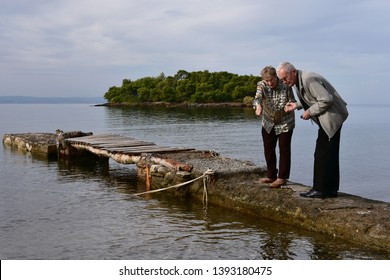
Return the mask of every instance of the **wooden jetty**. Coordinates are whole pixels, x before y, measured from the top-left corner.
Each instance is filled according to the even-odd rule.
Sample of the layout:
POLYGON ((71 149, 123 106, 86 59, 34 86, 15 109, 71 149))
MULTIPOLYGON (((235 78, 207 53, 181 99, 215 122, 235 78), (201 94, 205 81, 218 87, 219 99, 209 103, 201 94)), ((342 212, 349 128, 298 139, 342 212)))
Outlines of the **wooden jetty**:
POLYGON ((265 169, 250 162, 218 156, 214 151, 201 151, 190 148, 171 147, 159 146, 154 143, 111 134, 94 135, 90 133, 78 132, 64 132, 58 131, 54 133, 41 133, 7 134, 3 136, 3 144, 27 153, 58 157, 68 160, 82 156, 83 158, 91 155, 106 159, 112 159, 119 163, 126 164, 136 164, 138 177, 142 181, 146 181, 146 192, 166 190, 177 196, 191 197, 195 199, 204 199, 204 193, 208 198, 208 202, 248 214, 328 235, 331 238, 342 239, 362 245, 390 252, 390 203, 372 200, 340 192, 338 198, 320 199, 312 199, 302 198, 298 193, 307 191, 310 187, 291 182, 279 189, 273 189, 264 184, 260 184, 258 178, 265 175, 265 169))
MULTIPOLYGON (((86 150, 96 155, 111 158, 119 163, 128 164, 137 164, 141 159, 142 155, 149 156, 153 160, 153 154, 175 153, 180 152, 196 150, 194 148, 176 147, 159 146, 152 142, 148 142, 118 135, 112 134, 103 134, 99 135, 91 135, 64 139, 60 142, 64 143, 65 150, 70 147, 80 150, 86 150)), ((154 160, 159 162, 162 160, 154 160)))
MULTIPOLYGON (((98 135, 85 136, 73 138, 69 138, 65 140, 65 142, 75 147, 87 149, 91 147, 98 150, 106 151, 110 153, 120 153, 132 155, 139 155, 143 153, 157 153, 174 152, 194 150, 193 148, 185 148, 171 147, 157 146, 155 143, 138 140, 134 138, 125 137, 120 135, 110 134, 104 134, 98 135)), ((97 154, 101 154, 101 152, 97 152, 97 154)))
POLYGON ((80 131, 64 132, 59 130, 54 133, 40 133, 8 134, 4 135, 3 140, 4 144, 18 149, 19 150, 41 156, 51 158, 56 157, 69 160, 80 158, 80 157, 97 156, 101 158, 112 159, 117 162, 123 164, 136 164, 137 168, 138 176, 145 180, 147 188, 150 188, 152 175, 159 178, 166 176, 176 178, 175 182, 190 177, 193 166, 175 160, 163 154, 170 154, 188 152, 193 152, 200 153, 193 148, 160 146, 152 142, 140 140, 130 137, 114 134, 103 134, 95 135, 91 132, 85 133, 80 131), (175 172, 175 176, 171 176, 171 172, 175 172))

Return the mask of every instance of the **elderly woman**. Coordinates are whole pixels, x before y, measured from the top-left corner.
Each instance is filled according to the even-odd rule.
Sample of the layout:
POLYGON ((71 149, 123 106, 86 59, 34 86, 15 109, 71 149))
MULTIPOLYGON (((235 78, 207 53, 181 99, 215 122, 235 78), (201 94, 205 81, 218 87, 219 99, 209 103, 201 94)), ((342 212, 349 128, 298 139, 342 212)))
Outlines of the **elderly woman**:
POLYGON ((291 142, 294 126, 295 128, 295 120, 294 111, 286 112, 284 109, 288 102, 294 101, 291 89, 285 85, 277 76, 275 67, 267 66, 261 72, 262 80, 257 85, 257 90, 255 98, 256 111, 256 115, 262 116, 262 134, 265 158, 267 166, 267 177, 260 179, 260 183, 269 183, 271 188, 279 188, 286 183, 290 176, 291 162, 291 142), (279 144, 279 171, 277 167, 276 147, 278 142, 279 144))

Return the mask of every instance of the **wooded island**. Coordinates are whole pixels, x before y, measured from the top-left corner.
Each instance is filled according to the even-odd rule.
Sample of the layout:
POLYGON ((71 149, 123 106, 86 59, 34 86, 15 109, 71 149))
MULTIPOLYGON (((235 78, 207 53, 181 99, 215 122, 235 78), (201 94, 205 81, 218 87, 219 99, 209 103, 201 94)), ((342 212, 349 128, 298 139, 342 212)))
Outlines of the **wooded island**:
POLYGON ((104 96, 108 103, 129 103, 152 102, 189 103, 214 103, 239 102, 250 105, 253 99, 256 89, 257 82, 262 78, 251 75, 241 75, 230 73, 225 71, 219 72, 200 71, 192 72, 188 72, 184 70, 180 70, 173 76, 166 76, 162 73, 156 77, 145 77, 132 81, 129 79, 124 79, 121 86, 111 86, 104 96))

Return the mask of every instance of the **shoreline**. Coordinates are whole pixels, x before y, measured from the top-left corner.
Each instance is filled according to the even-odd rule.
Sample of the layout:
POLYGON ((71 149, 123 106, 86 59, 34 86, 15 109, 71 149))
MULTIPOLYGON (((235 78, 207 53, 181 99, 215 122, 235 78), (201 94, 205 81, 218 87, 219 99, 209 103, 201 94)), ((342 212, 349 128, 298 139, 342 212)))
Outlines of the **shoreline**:
POLYGON ((140 102, 136 103, 128 102, 119 102, 117 103, 107 103, 97 104, 93 106, 114 107, 127 107, 131 108, 144 107, 164 107, 169 108, 182 107, 186 107, 209 108, 222 108, 226 107, 245 108, 249 108, 253 105, 249 105, 242 102, 224 102, 216 103, 218 102, 211 103, 207 103, 185 102, 180 103, 160 102, 140 102))

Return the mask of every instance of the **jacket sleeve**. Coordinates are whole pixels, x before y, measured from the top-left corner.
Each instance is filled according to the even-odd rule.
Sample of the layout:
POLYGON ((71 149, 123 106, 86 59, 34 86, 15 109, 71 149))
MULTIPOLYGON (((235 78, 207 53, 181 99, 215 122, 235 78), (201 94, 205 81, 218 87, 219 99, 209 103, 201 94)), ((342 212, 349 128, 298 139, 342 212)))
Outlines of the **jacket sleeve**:
POLYGON ((258 98, 263 98, 263 94, 266 86, 264 82, 262 81, 261 81, 257 83, 257 87, 255 97, 258 98))
POLYGON ((309 83, 308 87, 309 89, 310 94, 313 99, 314 103, 310 106, 308 110, 312 116, 317 116, 322 114, 323 113, 332 105, 333 101, 333 97, 328 91, 325 86, 323 82, 316 79, 312 79, 309 83))

